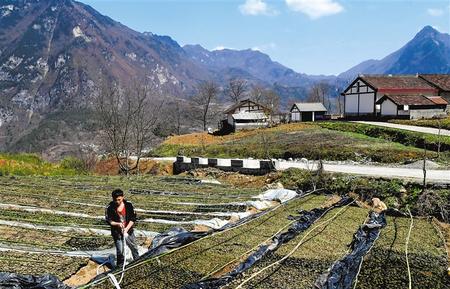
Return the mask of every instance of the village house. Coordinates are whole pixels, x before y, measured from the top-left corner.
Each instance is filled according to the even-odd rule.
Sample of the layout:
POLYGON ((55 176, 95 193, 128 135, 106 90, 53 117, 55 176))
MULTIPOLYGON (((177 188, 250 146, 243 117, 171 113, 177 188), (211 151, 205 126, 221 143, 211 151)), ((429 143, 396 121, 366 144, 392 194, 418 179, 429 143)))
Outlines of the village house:
POLYGON ((419 74, 419 77, 423 79, 433 86, 438 89, 438 95, 441 96, 446 99, 447 102, 450 103, 450 74, 419 74))
POLYGON ((326 107, 321 103, 294 103, 290 110, 290 122, 302 122, 319 120, 323 120, 327 111, 326 107))
POLYGON ((221 129, 227 129, 233 131, 244 129, 251 129, 268 126, 269 122, 270 114, 270 109, 249 99, 245 99, 233 105, 224 111, 225 116, 226 114, 226 119, 222 120, 221 125, 221 129))
POLYGON ((344 97, 344 116, 347 118, 363 118, 370 119, 382 117, 423 118, 430 118, 443 115, 446 110, 448 103, 444 98, 450 97, 450 75, 418 75, 360 75, 346 88, 342 94, 344 97), (410 113, 409 108, 415 110, 410 113))
POLYGON ((409 95, 392 95, 386 94, 375 103, 380 109, 379 115, 382 117, 390 117, 411 119, 415 119, 439 117, 444 117, 446 114, 446 109, 448 104, 446 100, 439 96, 409 95))

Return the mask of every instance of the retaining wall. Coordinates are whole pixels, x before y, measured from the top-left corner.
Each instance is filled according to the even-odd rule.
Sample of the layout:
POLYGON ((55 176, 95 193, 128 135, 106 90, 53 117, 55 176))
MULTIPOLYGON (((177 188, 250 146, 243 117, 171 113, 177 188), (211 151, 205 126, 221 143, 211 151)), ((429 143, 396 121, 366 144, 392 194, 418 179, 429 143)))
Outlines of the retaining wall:
POLYGON ((234 172, 238 172, 243 174, 256 175, 264 175, 274 170, 275 169, 271 161, 267 160, 241 159, 230 159, 208 158, 196 158, 198 157, 190 158, 179 155, 173 165, 174 174, 178 174, 187 171, 199 168, 203 168, 214 167, 224 171, 234 172))

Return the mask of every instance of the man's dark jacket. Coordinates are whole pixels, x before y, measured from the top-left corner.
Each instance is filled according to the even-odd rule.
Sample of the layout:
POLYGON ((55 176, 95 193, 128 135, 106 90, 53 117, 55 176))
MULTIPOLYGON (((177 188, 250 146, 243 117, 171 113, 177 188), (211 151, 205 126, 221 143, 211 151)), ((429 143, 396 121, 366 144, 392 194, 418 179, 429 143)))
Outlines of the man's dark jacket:
MULTIPOLYGON (((120 222, 120 217, 117 211, 118 206, 116 202, 112 201, 110 203, 106 209, 105 216, 106 221, 110 224, 111 224, 111 221, 118 222, 120 222)), ((135 224, 136 222, 136 215, 132 203, 125 200, 124 201, 126 212, 125 220, 128 224, 132 220, 135 224)), ((120 238, 122 234, 121 229, 120 227, 111 225, 111 234, 114 238, 120 238)), ((133 233, 133 228, 132 226, 128 232, 129 234, 133 233)))

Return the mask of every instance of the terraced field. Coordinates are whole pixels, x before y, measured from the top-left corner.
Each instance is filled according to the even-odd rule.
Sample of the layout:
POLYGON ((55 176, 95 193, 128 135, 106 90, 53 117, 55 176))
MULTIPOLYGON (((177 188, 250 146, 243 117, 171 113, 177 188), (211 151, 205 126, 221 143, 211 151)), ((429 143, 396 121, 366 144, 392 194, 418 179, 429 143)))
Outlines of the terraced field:
MULTIPOLYGON (((216 184, 204 183, 192 178, 166 177, 134 177, 129 179, 117 177, 0 177, 0 271, 38 275, 46 273, 55 274, 60 280, 65 280, 87 264, 90 255, 99 250, 113 248, 108 226, 103 221, 104 207, 110 200, 110 192, 120 186, 126 193, 126 198, 134 203, 138 214, 137 232, 140 245, 147 248, 152 236, 179 224, 189 230, 205 229, 196 222, 215 218, 227 220, 247 210, 252 197, 262 192, 258 189, 240 189, 227 184, 216 184)), ((196 241, 154 257, 140 259, 126 266, 120 288, 180 288, 203 280, 222 277, 237 267, 261 246, 270 244, 274 236, 287 231, 299 220, 291 217, 299 215, 299 210, 310 211, 316 208, 327 208, 339 200, 336 196, 310 194, 273 207, 240 224, 221 231, 216 231, 196 241)), ((312 288, 317 281, 334 263, 348 254, 353 235, 366 220, 370 210, 353 203, 329 210, 303 231, 255 264, 236 278, 228 280, 224 288, 312 288)), ((386 227, 381 230, 380 236, 369 253, 363 259, 355 288, 408 288, 407 265, 411 268, 412 288, 448 288, 447 259, 444 243, 433 224, 425 219, 415 219, 408 244, 408 265, 405 250, 411 219, 388 216, 386 227)), ((79 288, 113 288, 108 277, 101 277, 79 288)), ((123 272, 115 270, 114 274, 119 280, 123 272)))
MULTIPOLYGON (((126 272, 123 282, 124 288, 179 288, 186 284, 195 282, 207 276, 226 265, 230 262, 250 251, 260 244, 268 240, 281 229, 293 222, 286 217, 301 209, 310 210, 326 203, 328 197, 320 196, 310 196, 305 198, 294 200, 287 204, 279 207, 275 210, 234 229, 217 233, 194 243, 184 248, 157 258, 149 259, 131 266, 126 272)), ((105 277, 101 282, 95 284, 90 288, 110 288, 109 280, 105 277)))
MULTIPOLYGON (((406 241, 411 222, 408 218, 403 218, 387 217, 388 224, 374 247, 364 260, 358 280, 356 288, 407 288, 409 283, 405 250, 406 241)), ((408 260, 410 268, 413 288, 430 288, 437 289, 450 288, 450 281, 446 271, 447 262, 447 258, 443 243, 433 223, 425 219, 414 219, 410 240, 408 244, 408 260)))
POLYGON ((67 278, 87 263, 90 253, 85 251, 95 251, 113 248, 108 226, 104 221, 104 208, 110 201, 110 192, 115 188, 121 187, 126 193, 126 198, 135 204, 138 216, 137 233, 140 244, 148 248, 149 238, 174 226, 180 225, 189 230, 194 229, 197 220, 209 220, 215 218, 228 220, 234 212, 243 212, 247 207, 244 203, 260 192, 254 189, 242 190, 228 185, 202 184, 196 179, 147 177, 143 178, 135 177, 129 179, 117 177, 0 177, 0 248, 1 254, 0 271, 33 274, 52 273, 63 279, 67 278), (34 266, 23 266, 29 262, 34 266), (34 259, 41 260, 34 263, 34 259))
POLYGON ((233 282, 226 288, 235 288, 240 285, 243 288, 276 288, 278 284, 283 284, 281 288, 313 288, 316 279, 330 267, 332 263, 345 255, 352 240, 353 234, 365 220, 368 214, 368 210, 352 206, 343 208, 336 208, 331 211, 308 230, 298 236, 290 242, 282 247, 267 258, 255 266, 241 278, 233 282), (289 254, 289 256, 283 261, 278 264, 276 262, 289 254))

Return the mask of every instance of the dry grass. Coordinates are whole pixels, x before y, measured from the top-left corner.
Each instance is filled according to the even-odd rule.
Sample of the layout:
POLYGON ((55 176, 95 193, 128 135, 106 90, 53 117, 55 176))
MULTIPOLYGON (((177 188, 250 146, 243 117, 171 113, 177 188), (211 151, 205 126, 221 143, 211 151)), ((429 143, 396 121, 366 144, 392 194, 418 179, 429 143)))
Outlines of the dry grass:
MULTIPOLYGON (((148 159, 141 159, 139 165, 139 174, 147 174, 161 176, 167 176, 173 174, 173 163, 169 161, 159 161, 148 159)), ((115 176, 120 174, 119 166, 116 159, 112 158, 108 158, 108 159, 97 162, 93 172, 98 175, 102 175, 115 176)), ((130 161, 130 166, 134 166, 135 161, 130 161)), ((130 172, 133 174, 137 174, 137 169, 130 172)))
POLYGON ((223 136, 215 136, 208 134, 205 132, 188 134, 184 135, 176 136, 169 137, 163 144, 172 145, 196 145, 194 146, 205 145, 220 144, 225 143, 229 141, 233 141, 252 136, 254 136, 261 132, 290 132, 313 128, 317 127, 313 124, 299 123, 291 123, 277 126, 269 128, 265 128, 252 130, 245 130, 239 131, 235 133, 223 136))

